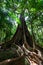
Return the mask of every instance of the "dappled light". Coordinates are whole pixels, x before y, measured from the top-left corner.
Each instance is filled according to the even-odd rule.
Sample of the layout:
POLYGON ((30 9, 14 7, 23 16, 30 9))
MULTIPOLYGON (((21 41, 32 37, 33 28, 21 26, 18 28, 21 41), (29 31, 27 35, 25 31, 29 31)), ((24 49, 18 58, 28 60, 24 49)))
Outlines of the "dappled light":
POLYGON ((43 0, 0 0, 0 65, 43 65, 43 0))

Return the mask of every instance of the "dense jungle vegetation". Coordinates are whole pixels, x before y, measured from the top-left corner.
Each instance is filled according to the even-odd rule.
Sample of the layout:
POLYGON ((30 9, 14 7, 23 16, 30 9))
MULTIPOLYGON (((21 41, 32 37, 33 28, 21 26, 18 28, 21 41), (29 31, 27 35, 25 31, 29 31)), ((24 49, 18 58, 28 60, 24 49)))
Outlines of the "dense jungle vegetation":
POLYGON ((31 62, 29 61, 33 61, 33 63, 36 63, 36 65, 43 65, 43 0, 0 0, 0 65, 12 65, 10 64, 15 65, 31 65, 32 64, 33 65, 32 62, 31 62), (9 62, 11 63, 6 63, 9 61, 6 59, 11 59, 9 62), (17 58, 20 58, 20 60, 18 59, 17 61, 17 58), (16 57, 16 61, 14 60, 16 57), (22 54, 23 52, 23 56, 22 54))

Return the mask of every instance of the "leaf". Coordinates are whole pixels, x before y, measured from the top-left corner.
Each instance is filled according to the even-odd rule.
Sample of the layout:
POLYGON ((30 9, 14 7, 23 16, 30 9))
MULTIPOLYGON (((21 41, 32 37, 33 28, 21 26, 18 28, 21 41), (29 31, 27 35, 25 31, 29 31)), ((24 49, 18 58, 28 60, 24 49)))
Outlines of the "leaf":
POLYGON ((14 13, 9 11, 9 16, 19 24, 21 24, 20 21, 20 20, 14 13))

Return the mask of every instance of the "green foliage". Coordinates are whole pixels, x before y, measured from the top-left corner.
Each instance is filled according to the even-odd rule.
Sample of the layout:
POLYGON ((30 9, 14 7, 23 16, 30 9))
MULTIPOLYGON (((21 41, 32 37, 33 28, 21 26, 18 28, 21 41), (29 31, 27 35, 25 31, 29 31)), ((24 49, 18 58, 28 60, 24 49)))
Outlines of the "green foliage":
MULTIPOLYGON (((3 35, 3 37, 6 37, 7 38, 7 34, 9 36, 11 34, 12 23, 10 22, 10 20, 7 20, 8 17, 8 13, 7 12, 5 12, 2 9, 0 9, 0 31, 1 33, 0 33, 0 37, 3 35), (9 33, 9 35, 8 34, 9 33), (7 33, 8 32, 8 33, 7 33), (4 33, 5 33, 5 34, 4 33)), ((1 40, 0 40, 1 41, 1 40)))
POLYGON ((20 24, 20 21, 17 17, 13 12, 9 12, 9 16, 19 24, 20 24))
POLYGON ((11 39, 11 34, 12 36, 15 32, 17 28, 17 25, 20 24, 21 24, 19 18, 20 13, 22 12, 22 13, 25 17, 27 26, 31 34, 32 34, 32 31, 31 31, 33 28, 33 32, 35 36, 35 39, 38 43, 39 45, 39 42, 42 47, 43 43, 43 36, 42 38, 43 34, 43 0, 0 0, 0 41, 3 39, 11 39), (32 24, 32 29, 31 26, 31 22, 32 24), (15 24, 15 22, 16 22, 16 23, 15 24), (1 35, 1 33, 2 33, 2 34, 1 35), (8 35, 8 33, 9 33, 9 34, 8 35))
MULTIPOLYGON (((22 13, 22 14, 25 18, 28 29, 32 35, 34 34, 35 38, 33 37, 35 39, 36 42, 39 46, 43 47, 43 0, 0 0, 0 44, 1 44, 1 42, 4 42, 10 40, 15 33, 18 25, 18 23, 20 25, 21 23, 19 18, 20 18, 20 15, 22 13)), ((15 45, 12 45, 12 49, 7 49, 7 50, 4 50, 2 49, 0 50, 0 61, 6 60, 5 59, 14 58, 14 57, 18 57, 18 55, 17 52, 15 50, 19 48, 16 47, 16 49, 14 49, 15 48, 15 45), (12 49, 13 49, 13 50, 12 49), (16 52, 16 53, 15 52, 16 52)), ((27 60, 25 59, 25 65, 29 65, 29 63, 27 62, 27 60)), ((24 61, 24 59, 22 59, 24 61)), ((4 46, 5 47, 6 45, 4 46)))
MULTIPOLYGON (((18 26, 15 25, 15 21, 18 21, 16 22, 20 24, 20 22, 16 15, 14 13, 7 9, 7 4, 6 6, 7 1, 4 1, 4 0, 0 2, 0 6, 1 4, 0 9, 0 42, 5 40, 6 41, 10 39, 11 39, 11 34, 12 36, 14 32, 15 33, 16 30, 15 29, 12 33, 12 29, 14 29, 18 26), (14 25, 13 23, 14 21, 14 25), (15 26, 16 26, 16 27, 15 28, 15 26)), ((10 6, 9 7, 10 9, 10 6)))

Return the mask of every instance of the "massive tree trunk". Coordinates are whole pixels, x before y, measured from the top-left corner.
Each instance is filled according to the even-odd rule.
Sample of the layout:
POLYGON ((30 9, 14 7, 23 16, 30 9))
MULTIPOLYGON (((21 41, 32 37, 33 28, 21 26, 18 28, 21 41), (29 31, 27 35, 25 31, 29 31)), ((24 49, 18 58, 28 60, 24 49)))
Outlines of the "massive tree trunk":
POLYGON ((22 15, 21 14, 20 18, 23 29, 23 33, 25 34, 27 43, 28 43, 30 47, 33 47, 33 43, 32 36, 31 36, 29 31, 28 30, 25 19, 24 19, 22 15))
MULTIPOLYGON (((32 35, 30 35, 30 32, 28 31, 25 20, 22 15, 20 17, 21 24, 20 25, 19 24, 15 34, 14 35, 11 40, 8 41, 4 43, 6 43, 6 46, 4 46, 5 44, 4 45, 2 45, 2 48, 4 46, 4 48, 10 48, 13 43, 19 45, 19 46, 23 46, 23 44, 25 44, 26 43, 27 46, 29 46, 29 48, 33 48, 33 39, 32 39, 32 35)), ((43 48, 39 47, 38 45, 35 44, 36 45, 37 50, 35 50, 36 54, 39 54, 36 51, 39 50, 42 53, 43 52, 43 48)), ((42 55, 43 56, 43 54, 42 55)), ((36 55, 36 56, 38 56, 36 55)), ((31 50, 32 51, 32 50, 31 50)), ((40 55, 39 55, 40 56, 40 55)), ((41 60, 42 60, 42 59, 41 60)))
MULTIPOLYGON (((13 35, 12 39, 4 43, 6 43, 6 48, 10 48, 13 43, 20 45, 23 45, 24 41, 24 35, 25 33, 26 40, 29 46, 32 47, 33 47, 33 43, 32 36, 31 37, 30 33, 27 28, 25 20, 21 15, 20 18, 21 23, 22 24, 18 25, 18 27, 15 34, 13 35)), ((4 44, 3 43, 3 45, 4 45, 4 44)))
MULTIPOLYGON (((18 25, 18 27, 15 34, 13 35, 12 39, 6 42, 4 43, 6 43, 6 47, 10 47, 13 43, 20 45, 23 45, 24 41, 24 35, 25 33, 26 41, 30 47, 33 47, 33 42, 32 35, 30 35, 30 33, 27 28, 26 22, 23 16, 21 14, 20 19, 21 23, 22 24, 18 25)), ((36 45, 38 49, 43 49, 43 48, 42 48, 35 44, 36 45)), ((4 44, 3 43, 3 45, 4 45, 4 44)))

